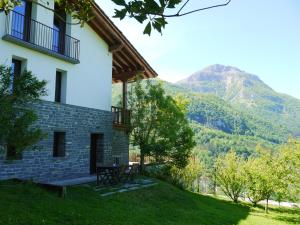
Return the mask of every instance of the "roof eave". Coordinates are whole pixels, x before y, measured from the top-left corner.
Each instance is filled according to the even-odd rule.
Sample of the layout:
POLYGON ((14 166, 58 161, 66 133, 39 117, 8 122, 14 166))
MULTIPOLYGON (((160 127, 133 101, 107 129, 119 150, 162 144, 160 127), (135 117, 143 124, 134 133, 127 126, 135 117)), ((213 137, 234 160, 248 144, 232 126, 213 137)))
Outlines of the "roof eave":
POLYGON ((97 4, 93 1, 93 10, 94 18, 90 21, 88 23, 103 40, 108 44, 109 48, 113 55, 113 64, 116 67, 113 72, 113 82, 116 82, 133 79, 137 72, 141 72, 143 76, 142 78, 153 78, 158 76, 156 72, 142 56, 130 42, 125 36, 117 27, 97 4), (128 75, 123 77, 118 75, 127 73, 128 75))

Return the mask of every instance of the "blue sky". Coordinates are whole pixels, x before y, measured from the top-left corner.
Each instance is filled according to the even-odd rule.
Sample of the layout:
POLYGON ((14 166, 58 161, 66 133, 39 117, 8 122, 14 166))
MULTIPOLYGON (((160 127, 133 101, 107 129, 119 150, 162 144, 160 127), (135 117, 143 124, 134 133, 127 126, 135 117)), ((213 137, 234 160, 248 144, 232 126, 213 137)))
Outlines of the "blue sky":
MULTIPOLYGON (((199 70, 209 65, 217 63, 234 66, 258 76, 275 90, 300 98, 300 0, 233 0, 229 6, 200 12, 186 17, 169 19, 167 26, 162 35, 154 33, 149 37, 143 34, 144 26, 131 19, 119 20, 113 18, 114 22, 128 38, 158 73, 160 78, 169 81, 174 82, 186 77, 199 70)), ((109 16, 113 15, 114 6, 110 0, 96 0, 109 16)), ((190 9, 208 5, 212 0, 191 0, 190 9)), ((222 2, 222 0, 213 0, 213 2, 222 2)))

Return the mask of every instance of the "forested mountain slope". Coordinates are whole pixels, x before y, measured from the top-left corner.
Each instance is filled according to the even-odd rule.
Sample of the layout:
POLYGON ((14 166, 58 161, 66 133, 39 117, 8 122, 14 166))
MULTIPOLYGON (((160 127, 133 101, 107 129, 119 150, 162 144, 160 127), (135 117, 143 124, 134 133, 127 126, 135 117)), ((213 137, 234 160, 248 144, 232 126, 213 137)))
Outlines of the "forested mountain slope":
POLYGON ((281 125, 290 131, 296 136, 300 136, 300 100, 284 94, 278 93, 268 86, 257 76, 243 71, 234 67, 216 64, 208 67, 200 71, 195 73, 187 78, 178 82, 177 85, 193 91, 197 93, 201 93, 212 94, 222 99, 236 108, 242 111, 248 112, 253 115, 257 116, 273 123, 281 125))
MULTIPOLYGON (((195 132, 196 140, 199 148, 208 150, 213 154, 217 154, 220 152, 225 152, 230 149, 234 149, 242 154, 248 155, 252 153, 259 142, 265 145, 272 146, 285 142, 292 133, 283 125, 278 124, 268 120, 256 113, 252 111, 250 113, 242 109, 230 101, 222 99, 216 95, 196 92, 184 87, 156 79, 155 79, 150 82, 162 82, 167 94, 173 96, 180 95, 185 97, 189 101, 188 116, 190 119, 192 128, 195 132)), ((121 86, 119 85, 113 85, 113 105, 120 103, 121 86)), ((130 85, 128 89, 130 90, 130 85)))

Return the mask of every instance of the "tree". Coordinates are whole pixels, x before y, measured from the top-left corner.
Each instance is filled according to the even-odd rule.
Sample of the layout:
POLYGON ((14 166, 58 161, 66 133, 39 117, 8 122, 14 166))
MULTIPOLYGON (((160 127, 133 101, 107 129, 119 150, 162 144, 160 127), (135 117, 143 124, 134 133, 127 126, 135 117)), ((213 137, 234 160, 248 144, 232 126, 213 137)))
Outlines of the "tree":
POLYGON ((33 128, 32 124, 37 120, 37 116, 33 110, 28 105, 38 100, 40 96, 42 96, 46 94, 45 86, 47 81, 38 81, 36 77, 33 76, 31 72, 25 71, 20 77, 12 77, 12 69, 8 67, 0 66, 0 143, 6 150, 8 146, 13 148, 17 155, 25 149, 40 140, 43 136, 41 130, 33 128))
POLYGON ((181 107, 177 105, 175 100, 166 94, 160 83, 155 83, 147 80, 143 86, 141 79, 139 80, 131 86, 131 89, 128 94, 128 105, 132 112, 132 127, 131 140, 133 145, 140 147, 141 157, 141 164, 143 167, 145 156, 152 156, 156 158, 156 160, 166 161, 171 164, 175 165, 179 168, 183 168, 187 165, 191 150, 195 145, 193 138, 194 135, 189 125, 186 115, 182 112, 181 107))
POLYGON ((227 154, 219 156, 216 161, 215 165, 216 171, 216 179, 218 184, 221 188, 225 195, 232 199, 236 204, 244 188, 244 180, 245 182, 243 170, 244 168, 244 161, 241 157, 237 156, 235 152, 232 150, 227 153, 227 154))
POLYGON ((275 192, 275 196, 276 200, 280 203, 284 199, 292 201, 298 201, 300 196, 300 141, 295 139, 289 139, 287 144, 282 145, 279 149, 274 167, 277 177, 277 181, 275 192))
POLYGON ((270 198, 275 192, 279 177, 275 169, 276 167, 275 159, 272 153, 272 149, 267 149, 259 144, 256 150, 259 156, 251 156, 248 160, 245 167, 246 183, 246 192, 249 199, 255 207, 259 201, 265 200, 267 201, 266 208, 266 214, 268 211, 268 202, 270 198))
POLYGON ((171 166, 170 172, 171 182, 175 184, 177 186, 183 189, 193 191, 195 192, 195 184, 203 171, 203 165, 195 156, 190 158, 188 163, 186 167, 184 168, 179 168, 175 166, 171 166))
MULTIPOLYGON (((152 28, 161 33, 167 22, 166 18, 186 16, 187 15, 209 9, 226 6, 232 1, 228 0, 221 1, 221 3, 200 8, 189 10, 191 11, 184 11, 190 0, 144 0, 128 0, 130 1, 122 0, 112 0, 118 7, 118 9, 115 9, 115 13, 114 17, 118 18, 123 19, 127 16, 136 20, 141 23, 148 22, 144 30, 144 34, 150 35, 152 28), (172 9, 177 11, 169 14, 169 12, 172 9)), ((55 0, 67 13, 72 14, 73 18, 78 20, 81 25, 82 25, 86 22, 92 18, 92 6, 93 0, 55 0)), ((0 0, 0 11, 4 11, 7 13, 13 9, 17 5, 21 2, 17 0, 0 0)), ((40 4, 41 6, 53 11, 52 9, 40 4)), ((39 4, 37 1, 32 0, 28 0, 36 3, 39 4)))
POLYGON ((114 17, 118 18, 123 19, 127 16, 136 20, 141 23, 147 21, 147 24, 144 30, 144 34, 151 34, 152 29, 156 29, 160 34, 167 23, 166 18, 177 17, 185 16, 193 13, 218 7, 227 6, 232 0, 224 0, 222 3, 201 8, 194 9, 189 11, 183 11, 186 7, 190 0, 155 0, 148 0, 144 1, 140 0, 132 0, 128 1, 122 0, 111 0, 120 7, 119 9, 115 9, 115 15, 114 17), (175 13, 173 12, 169 13, 170 9, 175 9, 175 13))

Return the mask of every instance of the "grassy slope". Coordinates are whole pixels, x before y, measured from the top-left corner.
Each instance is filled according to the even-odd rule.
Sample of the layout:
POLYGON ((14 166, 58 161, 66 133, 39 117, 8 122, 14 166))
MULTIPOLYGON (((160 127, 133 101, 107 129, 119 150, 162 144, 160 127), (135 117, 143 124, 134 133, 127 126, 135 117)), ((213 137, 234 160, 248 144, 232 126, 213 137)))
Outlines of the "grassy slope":
POLYGON ((280 214, 280 209, 273 209, 270 214, 266 216, 261 209, 252 209, 246 205, 235 205, 226 201, 182 191, 168 184, 161 182, 156 186, 150 188, 128 193, 124 193, 108 197, 101 197, 91 189, 87 187, 73 187, 68 190, 68 196, 64 199, 58 198, 55 194, 47 192, 30 184, 17 184, 5 182, 0 182, 0 224, 7 225, 27 225, 36 224, 67 225, 71 224, 75 225, 126 224, 135 224, 139 225, 146 224, 170 224, 174 225, 203 224, 211 225, 216 224, 224 225, 229 224, 241 224, 270 225, 292 223, 300 223, 299 216, 300 210, 282 210, 280 214))

